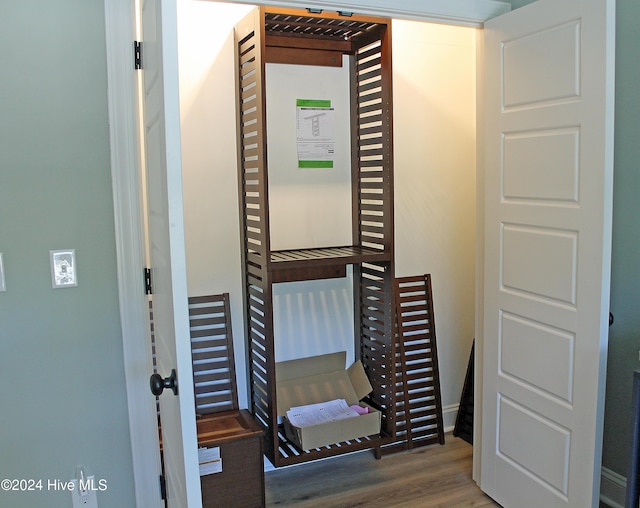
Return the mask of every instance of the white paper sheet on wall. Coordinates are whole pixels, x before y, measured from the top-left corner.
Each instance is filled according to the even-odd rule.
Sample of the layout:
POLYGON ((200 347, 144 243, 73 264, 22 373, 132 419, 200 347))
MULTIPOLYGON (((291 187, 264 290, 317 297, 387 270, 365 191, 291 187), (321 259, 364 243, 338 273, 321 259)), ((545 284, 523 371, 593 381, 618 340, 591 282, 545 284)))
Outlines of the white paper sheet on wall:
POLYGON ((296 125, 298 168, 333 168, 334 164, 335 144, 335 112, 330 100, 296 99, 296 125))

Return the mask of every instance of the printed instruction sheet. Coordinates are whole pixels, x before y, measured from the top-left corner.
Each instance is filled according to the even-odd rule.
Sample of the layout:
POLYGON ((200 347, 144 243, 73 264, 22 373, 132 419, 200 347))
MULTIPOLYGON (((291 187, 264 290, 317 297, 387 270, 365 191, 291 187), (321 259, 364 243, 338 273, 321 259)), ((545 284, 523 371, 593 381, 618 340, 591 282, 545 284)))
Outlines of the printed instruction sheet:
POLYGON ((333 168, 335 151, 335 112, 330 100, 296 99, 296 125, 298 168, 333 168))

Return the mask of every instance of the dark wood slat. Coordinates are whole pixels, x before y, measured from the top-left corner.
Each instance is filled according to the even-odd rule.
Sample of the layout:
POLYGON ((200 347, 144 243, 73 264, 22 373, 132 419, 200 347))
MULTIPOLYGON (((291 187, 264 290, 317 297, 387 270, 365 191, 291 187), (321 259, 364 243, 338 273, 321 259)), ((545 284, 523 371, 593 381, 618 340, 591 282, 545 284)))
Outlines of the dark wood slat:
POLYGON ((396 383, 396 388, 401 387, 396 399, 396 409, 403 419, 405 432, 389 449, 383 449, 383 453, 436 443, 444 444, 444 433, 436 348, 435 326, 432 301, 431 278, 428 274, 423 276, 415 276, 396 279, 394 285, 399 355, 396 359, 401 369, 400 384, 396 383))
POLYGON ((255 50, 255 42, 256 44, 255 32, 251 32, 243 39, 238 42, 238 49, 240 55, 244 55, 251 51, 255 50))
POLYGON ((311 39, 303 37, 299 37, 292 33, 286 34, 277 34, 267 34, 265 38, 267 50, 271 47, 292 48, 315 50, 319 49, 339 52, 343 54, 347 54, 352 52, 353 45, 350 41, 340 40, 315 39, 311 39))
POLYGON ((215 372, 206 373, 195 371, 194 376, 196 379, 196 383, 204 383, 220 381, 228 380, 229 374, 227 371, 215 372))
POLYGON ((192 357, 194 362, 201 361, 206 361, 206 365, 211 369, 228 369, 229 359, 227 355, 217 356, 219 357, 213 356, 216 353, 209 351, 204 351, 192 350, 192 357))
POLYGON ((323 13, 323 17, 314 17, 307 15, 291 15, 287 13, 272 13, 273 8, 269 8, 269 12, 265 14, 265 31, 268 36, 277 35, 284 36, 290 35, 306 41, 325 41, 329 43, 336 41, 351 43, 349 52, 353 52, 353 44, 364 45, 373 36, 386 26, 379 23, 380 20, 363 21, 352 18, 335 18, 329 13, 323 13))
POLYGON ((247 80, 246 76, 256 71, 256 63, 255 59, 250 59, 245 62, 240 68, 240 76, 241 80, 247 80))
POLYGON ((219 314, 219 310, 208 308, 195 308, 190 310, 190 316, 193 316, 190 320, 190 327, 198 327, 207 326, 211 328, 222 327, 226 326, 226 316, 219 314))
MULTIPOLYGON (((287 251, 276 251, 271 253, 271 270, 287 270, 311 268, 322 266, 326 268, 335 265, 343 265, 359 263, 363 262, 367 260, 384 261, 389 258, 387 253, 369 248, 353 246, 346 247, 333 247, 325 249, 307 249, 287 251)), ((284 280, 283 277, 278 280, 284 280)))
MULTIPOLYGON (((380 145, 384 142, 381 137, 369 137, 365 138, 360 138, 360 146, 363 154, 371 150, 369 147, 372 145, 380 145)), ((368 182, 360 181, 361 186, 368 182)))
POLYGON ((379 170, 383 168, 382 159, 373 159, 369 160, 359 160, 358 164, 363 168, 374 168, 379 170))
MULTIPOLYGON (((377 68, 374 68, 370 70, 362 73, 358 75, 358 79, 359 83, 360 83, 378 78, 381 76, 381 69, 377 68)), ((358 102, 362 102, 362 98, 358 98, 358 102)))
MULTIPOLYGON (((382 92, 381 85, 381 78, 373 78, 370 82, 358 84, 358 88, 359 96, 362 97, 366 97, 368 92, 378 91, 382 92)), ((360 130, 360 133, 363 134, 362 130, 360 130)), ((378 132, 380 126, 375 126, 378 127, 378 132)))
POLYGON ((360 115, 372 112, 376 112, 381 110, 382 106, 382 103, 378 102, 377 103, 362 105, 364 104, 360 104, 358 107, 358 112, 360 115))
POLYGON ((196 397, 195 404, 196 413, 205 414, 231 408, 238 409, 237 393, 229 301, 228 292, 221 295, 202 296, 189 298, 190 334, 191 338, 192 360, 194 364, 194 389, 196 394, 210 394, 206 397, 196 397), (202 386, 204 379, 220 381, 220 372, 226 372, 226 382, 202 386), (219 370, 217 374, 195 375, 205 367, 210 370, 219 370), (203 405, 210 405, 213 401, 224 404, 213 407, 203 407, 203 405))
POLYGON ((253 41, 249 41, 239 46, 238 70, 242 69, 247 64, 256 60, 256 50, 255 45, 253 41))
POLYGON ((383 435, 379 436, 371 436, 336 444, 322 448, 304 451, 298 449, 284 437, 283 433, 279 435, 279 447, 288 454, 286 457, 281 455, 278 458, 278 466, 283 466, 297 464, 313 460, 330 457, 343 454, 350 451, 355 451, 379 447, 389 442, 389 438, 383 435))
POLYGON ((257 110, 252 111, 243 112, 242 115, 242 126, 244 127, 250 125, 254 125, 254 123, 258 121, 259 117, 257 110))
POLYGON ((428 337, 429 331, 426 331, 425 330, 425 328, 429 327, 429 323, 424 323, 413 325, 408 325, 403 322, 402 325, 403 332, 408 336, 413 333, 416 332, 424 331, 425 335, 427 335, 428 337))
POLYGON ((266 57, 266 63, 272 63, 306 65, 336 67, 342 67, 342 52, 323 50, 302 49, 290 47, 267 46, 266 57))
POLYGON ((217 329, 207 328, 199 330, 192 329, 190 333, 191 337, 192 349, 197 350, 208 348, 224 348, 220 350, 226 350, 227 344, 230 338, 227 331, 226 327, 217 329))
POLYGON ((188 304, 195 306, 201 304, 213 304, 217 303, 221 306, 225 305, 224 304, 225 298, 223 294, 221 295, 194 296, 188 298, 188 304))
POLYGON ((380 44, 359 50, 356 54, 356 57, 358 61, 366 60, 374 55, 379 54, 382 49, 380 44))
MULTIPOLYGON (((206 395, 211 393, 211 385, 202 382, 198 382, 195 387, 195 394, 202 399, 206 398, 202 395, 212 396, 210 395, 206 395)), ((232 383, 229 382, 225 383, 215 384, 216 391, 228 391, 232 389, 232 383)), ((228 395, 224 395, 221 400, 228 400, 229 399, 228 395)), ((219 397, 217 394, 215 397, 219 397)))
MULTIPOLYGON (((453 435, 459 437, 471 444, 473 443, 474 409, 474 362, 475 338, 472 345, 458 410, 453 435)), ((634 373, 634 393, 633 400, 638 402, 638 392, 636 388, 638 379, 638 373, 634 373)), ((636 477, 632 471, 627 477, 628 479, 636 477)), ((629 479, 626 487, 629 489, 629 479)), ((634 467, 633 460, 630 465, 634 467)), ((628 498, 629 490, 626 494, 628 498)))
POLYGON ((379 75, 381 72, 381 58, 379 48, 369 51, 368 56, 362 59, 362 55, 359 55, 357 67, 358 75, 358 80, 361 82, 367 80, 360 77, 370 69, 376 68, 379 75), (369 58, 368 60, 365 58, 369 58))
POLYGON ((346 267, 344 263, 337 266, 330 266, 306 267, 297 269, 273 270, 272 275, 272 279, 273 283, 292 282, 307 280, 316 280, 346 277, 346 267))
MULTIPOLYGON (((360 128, 359 131, 359 135, 361 136, 380 135, 378 136, 381 140, 382 138, 382 131, 380 130, 380 126, 374 125, 376 126, 364 127, 360 128)), ((382 170, 380 172, 382 176, 384 173, 382 170)))
POLYGON ((417 308, 422 308, 418 305, 423 304, 428 301, 427 300, 424 295, 419 293, 417 294, 410 294, 415 292, 415 290, 411 288, 407 290, 403 289, 406 294, 403 298, 402 303, 399 309, 404 312, 406 308, 407 309, 411 309, 412 304, 416 303, 417 308))

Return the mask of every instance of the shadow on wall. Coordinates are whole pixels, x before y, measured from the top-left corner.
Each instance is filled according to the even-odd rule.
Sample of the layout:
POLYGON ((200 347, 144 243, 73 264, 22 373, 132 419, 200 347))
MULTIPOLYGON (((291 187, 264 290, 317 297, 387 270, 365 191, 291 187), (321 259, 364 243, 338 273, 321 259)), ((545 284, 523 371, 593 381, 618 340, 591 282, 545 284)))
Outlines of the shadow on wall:
POLYGON ((276 341, 276 361, 282 361, 343 350, 347 352, 347 364, 354 362, 354 342, 352 273, 350 268, 346 278, 287 283, 274 285, 274 326, 276 341))

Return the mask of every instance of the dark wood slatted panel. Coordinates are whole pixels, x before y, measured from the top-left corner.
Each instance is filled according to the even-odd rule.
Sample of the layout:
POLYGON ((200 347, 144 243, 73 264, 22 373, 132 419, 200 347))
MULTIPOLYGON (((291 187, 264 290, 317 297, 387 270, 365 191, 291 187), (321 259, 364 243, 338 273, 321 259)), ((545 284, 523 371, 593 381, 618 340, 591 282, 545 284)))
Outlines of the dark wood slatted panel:
POLYGON ((475 339, 472 346, 459 406, 453 433, 453 435, 467 441, 469 444, 473 444, 474 406, 474 361, 475 339))
POLYGON ((391 79, 390 26, 385 31, 357 50, 353 59, 351 81, 353 173, 352 188, 353 214, 353 241, 363 248, 387 254, 386 262, 365 262, 354 269, 354 293, 356 297, 356 347, 374 389, 369 398, 371 404, 381 410, 383 418, 382 429, 388 435, 393 436, 396 430, 395 413, 395 345, 393 318, 394 313, 392 284, 393 278, 393 187, 391 79))
POLYGON ((243 242, 242 258, 244 290, 245 338, 248 354, 252 412, 265 431, 265 453, 271 461, 275 460, 275 447, 277 432, 275 413, 275 372, 271 281, 267 275, 268 254, 270 246, 268 214, 268 192, 266 142, 266 101, 264 87, 264 57, 261 36, 262 24, 260 11, 256 9, 237 25, 235 29, 237 85, 238 148, 241 229, 243 242))
MULTIPOLYGON (((233 348, 233 341, 230 317, 229 295, 225 294, 197 297, 190 297, 188 301, 193 368, 193 376, 196 414, 205 414, 238 409, 237 389, 233 348)), ((153 304, 150 299, 149 304, 149 317, 153 372, 157 372, 156 363, 153 304)), ((157 405, 158 418, 160 416, 158 403, 157 405)))
POLYGON ((437 443, 444 444, 444 432, 438 368, 436 339, 431 282, 431 275, 397 278, 394 284, 397 330, 395 389, 396 387, 396 442, 382 450, 385 452, 406 449, 437 443))
POLYGON ((353 142, 357 148, 354 158, 354 164, 358 169, 353 180, 354 204, 354 238, 358 245, 372 249, 393 253, 393 225, 392 120, 391 98, 390 55, 383 39, 374 42, 356 51, 352 81, 352 93, 353 113, 356 123, 353 142))
POLYGON ((349 264, 360 263, 365 261, 388 260, 388 256, 378 250, 366 247, 356 246, 345 246, 343 247, 336 247, 292 250, 282 251, 272 251, 271 254, 272 269, 291 269, 303 266, 312 266, 315 264, 326 266, 329 264, 349 264))
POLYGON ((265 430, 265 454, 276 467, 366 448, 378 448, 393 438, 395 415, 395 342, 393 330, 393 183, 392 167, 390 23, 386 20, 356 16, 352 18, 333 13, 312 16, 306 12, 260 7, 236 25, 239 187, 240 195, 246 334, 250 375, 252 413, 265 430), (264 63, 268 56, 267 46, 279 58, 292 61, 302 53, 319 52, 308 63, 323 63, 319 53, 324 51, 350 55, 352 119, 353 246, 271 252, 269 231, 264 63), (274 283, 345 276, 347 265, 354 265, 356 354, 362 361, 374 387, 370 402, 383 412, 383 437, 375 436, 338 444, 318 450, 300 452, 286 440, 277 425, 272 291, 274 283), (296 49, 295 58, 290 55, 289 49, 296 49))
POLYGON ((358 321, 360 325, 358 332, 359 352, 360 358, 373 388, 373 392, 367 397, 367 402, 381 411, 382 415, 382 431, 387 435, 394 435, 395 431, 395 380, 394 343, 392 326, 393 318, 393 302, 391 286, 391 268, 389 264, 374 265, 370 264, 363 264, 354 270, 359 286, 356 291, 359 296, 358 321))
POLYGON ((391 438, 383 436, 367 436, 310 450, 300 450, 295 445, 288 441, 285 435, 284 428, 279 428, 279 465, 283 466, 297 464, 313 460, 331 457, 345 453, 361 450, 374 448, 378 450, 385 444, 391 441, 391 438))
POLYGON ((267 63, 278 63, 300 65, 316 65, 334 67, 342 67, 343 61, 341 51, 333 51, 314 49, 316 50, 298 48, 277 46, 275 47, 267 46, 267 50, 266 59, 267 63))
POLYGON ((271 35, 290 36, 310 39, 348 41, 355 39, 380 26, 374 22, 362 21, 345 17, 341 19, 314 16, 298 13, 274 12, 266 12, 265 17, 265 32, 271 35))
POLYGON ((224 294, 198 297, 190 297, 188 301, 190 328, 196 414, 201 415, 205 414, 238 409, 237 391, 229 299, 228 292, 224 294))
POLYGON ((273 425, 274 395, 273 396, 274 385, 271 381, 274 370, 273 361, 273 337, 267 334, 265 290, 258 285, 252 284, 248 288, 248 319, 247 324, 249 336, 250 370, 252 385, 251 389, 253 413, 266 429, 273 430, 273 425))

